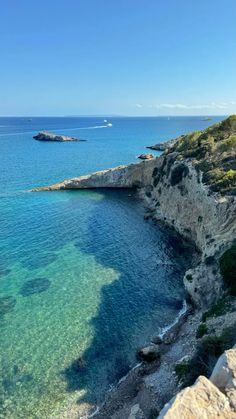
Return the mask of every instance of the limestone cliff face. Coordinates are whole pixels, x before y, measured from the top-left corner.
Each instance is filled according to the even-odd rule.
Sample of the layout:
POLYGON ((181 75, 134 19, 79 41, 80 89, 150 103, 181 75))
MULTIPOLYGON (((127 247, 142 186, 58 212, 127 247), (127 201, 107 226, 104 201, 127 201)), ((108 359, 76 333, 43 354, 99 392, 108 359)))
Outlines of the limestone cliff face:
POLYGON ((187 272, 184 279, 185 286, 194 303, 199 306, 205 306, 212 302, 219 294, 221 290, 221 277, 218 268, 218 260, 222 253, 229 247, 236 235, 236 199, 232 196, 225 196, 223 197, 219 194, 210 192, 208 187, 202 183, 202 174, 198 172, 189 160, 180 161, 175 159, 175 153, 162 157, 156 160, 156 164, 154 168, 150 168, 149 181, 140 191, 143 198, 144 198, 153 218, 164 222, 173 228, 185 237, 193 241, 201 252, 201 263, 195 268, 187 272))
POLYGON ((137 188, 147 207, 152 217, 157 220, 162 221, 188 239, 194 242, 201 253, 201 264, 187 272, 184 279, 185 286, 193 302, 198 306, 206 306, 216 299, 220 294, 222 283, 218 267, 218 259, 224 251, 231 243, 236 236, 236 198, 232 196, 221 196, 220 194, 211 192, 208 187, 202 183, 202 174, 198 172, 189 159, 178 161, 176 153, 172 153, 167 156, 161 156, 152 160, 106 170, 89 175, 64 181, 47 187, 35 189, 33 191, 48 190, 102 188, 137 188))

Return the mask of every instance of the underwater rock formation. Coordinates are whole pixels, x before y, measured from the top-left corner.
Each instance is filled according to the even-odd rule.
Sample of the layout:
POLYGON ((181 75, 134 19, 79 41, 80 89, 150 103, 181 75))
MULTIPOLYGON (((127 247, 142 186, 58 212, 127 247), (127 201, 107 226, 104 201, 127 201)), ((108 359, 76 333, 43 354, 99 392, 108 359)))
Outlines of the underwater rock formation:
POLYGON ((20 293, 23 297, 30 296, 30 295, 40 293, 48 289, 50 285, 50 281, 46 278, 37 278, 25 282, 22 287, 20 291, 20 293))

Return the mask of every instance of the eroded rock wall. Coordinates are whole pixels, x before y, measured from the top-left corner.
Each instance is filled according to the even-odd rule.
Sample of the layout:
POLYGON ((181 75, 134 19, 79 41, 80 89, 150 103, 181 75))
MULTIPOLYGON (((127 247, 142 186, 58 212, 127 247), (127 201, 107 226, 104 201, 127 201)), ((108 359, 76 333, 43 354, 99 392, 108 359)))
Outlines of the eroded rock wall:
POLYGON ((201 263, 187 272, 184 279, 185 287, 196 306, 205 307, 214 301, 221 293, 222 282, 218 267, 218 260, 221 255, 231 244, 236 237, 236 198, 232 196, 222 196, 218 193, 211 192, 208 186, 203 184, 201 172, 196 170, 190 159, 179 160, 178 153, 172 153, 151 160, 96 172, 90 175, 64 181, 47 187, 34 189, 34 191, 47 190, 70 189, 113 188, 138 188, 140 195, 144 200, 150 216, 154 219, 164 222, 186 238, 192 241, 201 252, 201 263))

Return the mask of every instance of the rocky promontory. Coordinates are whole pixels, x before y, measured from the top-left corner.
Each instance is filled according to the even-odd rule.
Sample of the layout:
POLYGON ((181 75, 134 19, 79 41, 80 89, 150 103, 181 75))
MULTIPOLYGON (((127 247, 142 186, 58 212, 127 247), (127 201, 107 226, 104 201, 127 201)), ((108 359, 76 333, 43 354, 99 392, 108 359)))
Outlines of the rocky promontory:
MULTIPOLYGON (((142 355, 142 370, 133 372, 119 386, 117 390, 107 396, 106 403, 95 416, 104 419, 122 419, 158 417, 163 418, 193 418, 236 417, 235 388, 236 366, 233 360, 230 364, 234 370, 231 375, 226 377, 225 370, 220 373, 212 373, 215 364, 220 355, 234 346, 236 338, 236 116, 232 116, 204 130, 195 132, 179 137, 170 143, 161 156, 135 164, 123 166, 64 181, 54 185, 34 189, 34 191, 49 190, 94 188, 134 188, 143 200, 147 209, 147 219, 163 223, 183 236, 194 244, 199 253, 199 259, 183 277, 188 301, 192 307, 192 312, 176 333, 170 333, 168 339, 164 339, 163 343, 149 343, 138 353, 142 355), (144 372, 147 354, 151 354, 152 371, 144 372), (176 397, 163 410, 164 406, 172 397, 176 397), (179 390, 183 391, 176 396, 179 390)), ((220 360, 217 368, 223 364, 220 360)))
POLYGON ((39 132, 37 135, 33 136, 34 139, 40 141, 62 142, 71 141, 87 141, 76 137, 75 137, 60 135, 55 134, 44 131, 45 132, 39 132))
POLYGON ((172 147, 178 142, 179 138, 175 138, 177 139, 172 139, 168 141, 158 143, 150 146, 146 146, 146 148, 153 150, 162 151, 164 151, 172 147))

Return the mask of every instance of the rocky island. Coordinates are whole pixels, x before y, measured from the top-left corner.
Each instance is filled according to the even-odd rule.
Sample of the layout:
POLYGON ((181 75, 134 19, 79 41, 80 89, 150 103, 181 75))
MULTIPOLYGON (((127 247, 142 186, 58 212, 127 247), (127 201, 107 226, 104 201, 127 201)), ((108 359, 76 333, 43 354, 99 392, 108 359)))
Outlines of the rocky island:
POLYGON ((142 154, 138 156, 139 159, 144 160, 149 160, 153 158, 155 156, 152 154, 142 154))
POLYGON ((140 364, 123 379, 114 390, 108 393, 104 403, 94 417, 105 419, 163 418, 167 419, 198 418, 236 418, 236 351, 234 347, 236 339, 236 116, 232 116, 204 130, 184 135, 170 142, 161 156, 135 164, 123 166, 60 182, 50 186, 35 189, 32 191, 97 188, 134 188, 143 200, 147 209, 146 218, 156 223, 162 222, 195 245, 198 255, 191 269, 186 272, 183 279, 186 291, 187 310, 180 316, 179 321, 162 336, 153 336, 145 348, 140 348, 137 353, 140 364))
POLYGON ((60 135, 55 134, 44 131, 45 132, 39 132, 37 135, 33 136, 34 139, 40 141, 64 142, 69 141, 87 141, 76 137, 75 137, 60 135))

